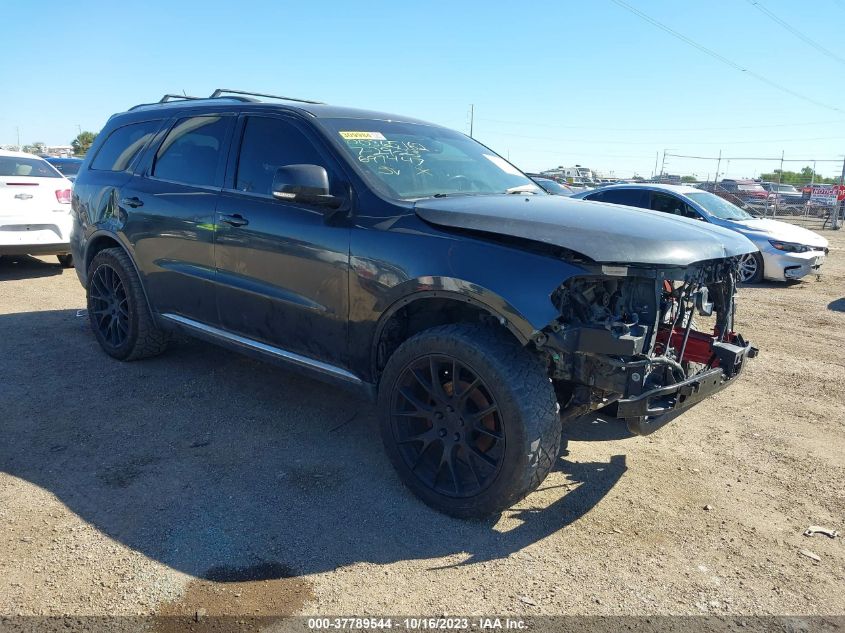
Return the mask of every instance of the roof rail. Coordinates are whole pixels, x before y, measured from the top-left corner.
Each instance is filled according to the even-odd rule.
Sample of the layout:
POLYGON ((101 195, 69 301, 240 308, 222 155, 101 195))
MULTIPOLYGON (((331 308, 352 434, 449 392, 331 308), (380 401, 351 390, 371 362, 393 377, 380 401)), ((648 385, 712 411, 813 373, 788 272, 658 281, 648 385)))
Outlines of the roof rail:
POLYGON ((159 101, 158 103, 163 103, 168 102, 174 100, 191 100, 200 99, 201 97, 190 96, 186 95, 170 94, 165 94, 159 101))
POLYGON ((224 94, 241 95, 246 95, 256 97, 261 97, 311 104, 322 104, 323 102, 275 95, 237 90, 223 89, 221 88, 214 91, 209 98, 217 98, 223 96, 224 94))

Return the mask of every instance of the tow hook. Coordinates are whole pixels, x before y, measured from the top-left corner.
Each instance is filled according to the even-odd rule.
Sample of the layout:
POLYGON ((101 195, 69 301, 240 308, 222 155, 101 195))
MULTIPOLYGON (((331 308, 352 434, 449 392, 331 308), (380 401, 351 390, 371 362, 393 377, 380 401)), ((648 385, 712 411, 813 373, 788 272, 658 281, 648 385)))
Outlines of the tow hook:
POLYGON ((700 382, 693 382, 683 386, 679 389, 678 394, 685 397, 688 397, 698 392, 700 388, 700 382))

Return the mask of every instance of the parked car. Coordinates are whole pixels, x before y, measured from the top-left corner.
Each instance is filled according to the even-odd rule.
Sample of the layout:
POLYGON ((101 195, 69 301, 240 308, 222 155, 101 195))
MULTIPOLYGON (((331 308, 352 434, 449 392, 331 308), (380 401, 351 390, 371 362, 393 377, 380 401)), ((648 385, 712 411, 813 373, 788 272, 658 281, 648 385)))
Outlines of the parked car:
POLYGON ((71 207, 71 182, 43 159, 27 153, 0 150, 0 255, 56 255, 63 268, 72 266, 69 241, 72 222, 70 215, 71 207))
POLYGON ((547 193, 552 195, 571 196, 574 192, 572 188, 555 180, 537 176, 529 175, 529 177, 547 193))
POLYGON ((636 433, 648 434, 682 411, 734 382, 755 349, 733 330, 736 260, 754 249, 745 238, 733 232, 655 213, 637 217, 615 205, 585 203, 547 194, 509 162, 461 133, 406 117, 294 100, 261 102, 245 93, 215 92, 212 96, 136 106, 109 119, 87 156, 73 189, 73 250, 94 336, 108 356, 131 361, 164 352, 170 332, 177 330, 356 389, 377 399, 383 445, 403 481, 427 504, 458 517, 483 516, 509 507, 539 485, 557 460, 564 420, 606 405, 636 433), (715 313, 716 333, 685 329, 694 304, 704 313, 715 313))
POLYGON ((71 181, 74 181, 76 176, 83 161, 83 159, 71 157, 47 157, 44 159, 71 181))
POLYGON ((780 184, 772 182, 761 182, 760 184, 769 194, 769 200, 772 204, 776 203, 780 206, 787 205, 802 205, 804 201, 803 193, 794 186, 790 184, 780 184))
POLYGON ((756 250, 741 259, 740 280, 745 283, 758 283, 764 279, 777 280, 795 280, 810 274, 818 274, 828 252, 828 241, 823 237, 809 230, 781 221, 756 218, 729 202, 713 194, 692 187, 654 184, 630 184, 610 187, 574 196, 588 200, 606 202, 659 211, 703 221, 741 233, 755 244, 756 250))

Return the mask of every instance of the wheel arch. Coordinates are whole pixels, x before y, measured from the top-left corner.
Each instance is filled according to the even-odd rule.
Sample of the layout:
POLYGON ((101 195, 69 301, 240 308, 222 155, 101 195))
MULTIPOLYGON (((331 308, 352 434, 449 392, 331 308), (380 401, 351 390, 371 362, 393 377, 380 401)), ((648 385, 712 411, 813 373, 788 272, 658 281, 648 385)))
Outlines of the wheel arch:
POLYGON ((109 248, 121 248, 127 255, 139 280, 142 293, 147 306, 154 320, 157 320, 156 314, 147 294, 146 288, 143 282, 143 278, 133 255, 132 250, 126 242, 117 234, 107 231, 98 231, 88 238, 85 250, 83 279, 83 285, 87 285, 87 281, 90 264, 98 253, 109 248))
POLYGON ((415 291, 396 300, 383 312, 378 321, 372 342, 370 371, 374 383, 378 383, 383 367, 389 357, 401 343, 420 331, 439 325, 462 322, 477 322, 485 319, 496 323, 505 330, 522 346, 527 345, 536 329, 519 311, 499 296, 489 292, 481 293, 479 286, 474 286, 474 293, 443 289, 415 291))

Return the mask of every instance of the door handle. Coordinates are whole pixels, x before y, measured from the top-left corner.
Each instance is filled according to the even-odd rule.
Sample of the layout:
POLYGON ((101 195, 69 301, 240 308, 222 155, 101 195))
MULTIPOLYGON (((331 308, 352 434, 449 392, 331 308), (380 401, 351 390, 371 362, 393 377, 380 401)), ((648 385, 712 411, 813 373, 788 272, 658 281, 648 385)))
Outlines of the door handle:
POLYGON ((239 227, 244 226, 249 224, 249 221, 240 214, 232 214, 230 215, 221 215, 220 217, 221 221, 226 223, 234 227, 239 227))
POLYGON ((133 208, 141 207, 144 203, 140 198, 136 197, 129 197, 121 199, 120 204, 121 206, 125 206, 133 208))

